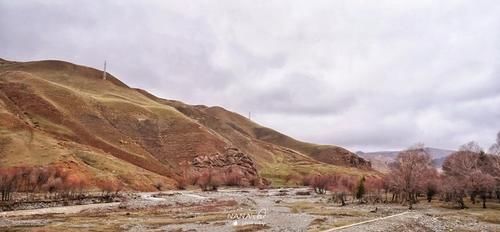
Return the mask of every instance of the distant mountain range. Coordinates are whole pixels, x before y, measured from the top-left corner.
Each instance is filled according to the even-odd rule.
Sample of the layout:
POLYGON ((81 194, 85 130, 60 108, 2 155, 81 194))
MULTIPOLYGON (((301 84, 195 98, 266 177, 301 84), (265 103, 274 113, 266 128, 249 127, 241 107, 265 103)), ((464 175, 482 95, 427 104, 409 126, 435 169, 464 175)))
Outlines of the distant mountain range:
MULTIPOLYGON (((401 151, 388 151, 366 152, 359 151, 355 153, 361 157, 370 161, 373 168, 381 172, 385 173, 389 171, 389 164, 394 161, 397 156, 401 151)), ((456 151, 451 150, 435 148, 430 147, 426 147, 425 150, 431 157, 435 166, 440 169, 446 157, 456 151)))

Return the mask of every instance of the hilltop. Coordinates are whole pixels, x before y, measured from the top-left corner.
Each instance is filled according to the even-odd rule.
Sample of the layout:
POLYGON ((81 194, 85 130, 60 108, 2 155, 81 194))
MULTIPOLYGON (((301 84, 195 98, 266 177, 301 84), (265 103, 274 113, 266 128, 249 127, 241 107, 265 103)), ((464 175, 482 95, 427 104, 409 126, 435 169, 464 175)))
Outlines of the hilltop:
POLYGON ((201 160, 208 165, 239 165, 255 175, 271 181, 275 184, 283 184, 291 176, 298 177, 313 173, 345 173, 353 175, 378 175, 371 168, 370 162, 343 148, 331 145, 318 145, 299 141, 266 127, 260 125, 238 114, 219 107, 191 105, 178 101, 159 98, 144 90, 131 88, 114 76, 108 73, 105 81, 101 70, 56 60, 25 62, 16 62, 0 59, 0 166, 60 166, 86 176, 95 181, 101 179, 111 179, 122 182, 128 189, 143 190, 152 190, 155 183, 160 182, 171 187, 175 184, 174 178, 183 168, 201 160), (234 157, 239 157, 246 162, 241 162, 234 157))

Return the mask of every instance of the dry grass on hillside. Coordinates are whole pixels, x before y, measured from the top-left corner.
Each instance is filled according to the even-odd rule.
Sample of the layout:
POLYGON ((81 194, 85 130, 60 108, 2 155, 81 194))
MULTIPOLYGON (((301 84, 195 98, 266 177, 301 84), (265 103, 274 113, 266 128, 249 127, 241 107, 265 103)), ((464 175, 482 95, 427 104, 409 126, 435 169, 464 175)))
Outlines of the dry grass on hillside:
POLYGON ((171 184, 180 163, 186 163, 201 155, 209 155, 222 152, 229 147, 234 147, 251 156, 262 176, 271 179, 275 185, 283 185, 283 177, 290 175, 305 175, 311 172, 330 173, 346 173, 354 175, 368 175, 376 173, 363 169, 341 167, 358 164, 352 160, 357 157, 343 149, 331 146, 322 146, 301 142, 255 123, 242 116, 219 107, 192 106, 176 101, 160 99, 144 91, 130 88, 111 75, 106 80, 102 80, 102 71, 59 61, 21 62, 2 62, 0 69, 0 158, 3 166, 28 165, 42 165, 71 162, 94 178, 109 176, 120 180, 137 189, 145 190, 153 188, 148 184, 159 179, 171 184), (315 160, 319 157, 331 157, 323 162, 315 160), (331 149, 326 153, 317 156, 326 149, 331 149), (338 165, 331 164, 339 161, 338 165))

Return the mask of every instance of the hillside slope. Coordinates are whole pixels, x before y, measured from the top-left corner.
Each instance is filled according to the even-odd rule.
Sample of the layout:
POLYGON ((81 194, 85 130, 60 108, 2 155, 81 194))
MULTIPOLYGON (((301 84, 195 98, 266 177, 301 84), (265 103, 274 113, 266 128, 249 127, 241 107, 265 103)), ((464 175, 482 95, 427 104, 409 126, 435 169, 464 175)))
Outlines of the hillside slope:
POLYGON ((175 181, 171 178, 177 174, 181 165, 189 165, 199 156, 211 156, 224 153, 230 148, 236 148, 251 157, 261 175, 279 182, 286 175, 293 173, 304 175, 314 170, 321 172, 345 172, 355 174, 372 174, 369 163, 346 150, 335 146, 320 146, 301 142, 254 123, 239 115, 219 107, 192 106, 176 101, 160 99, 142 90, 130 88, 109 73, 103 81, 102 71, 61 61, 15 62, 0 60, 0 166, 41 165, 61 165, 81 172, 96 180, 102 178, 112 178, 122 182, 131 189, 151 190, 154 183, 160 181, 171 187, 175 181))

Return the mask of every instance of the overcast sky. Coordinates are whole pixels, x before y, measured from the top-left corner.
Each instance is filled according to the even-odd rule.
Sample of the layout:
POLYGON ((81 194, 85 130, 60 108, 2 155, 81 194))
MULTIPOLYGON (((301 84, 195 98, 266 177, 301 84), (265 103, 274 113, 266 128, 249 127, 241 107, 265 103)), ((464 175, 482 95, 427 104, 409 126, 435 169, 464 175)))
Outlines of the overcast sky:
POLYGON ((436 147, 453 148, 474 139, 486 148, 493 142, 500 125, 500 1, 425 1, 352 1, 268 1, 226 1, 20 1, 0 1, 0 58, 23 61, 49 59, 58 59, 100 68, 104 60, 108 60, 108 71, 132 87, 142 88, 164 98, 180 100, 192 104, 219 105, 246 116, 251 110, 254 121, 300 139, 316 143, 341 145, 353 151, 367 151, 404 148, 417 142, 436 147))

